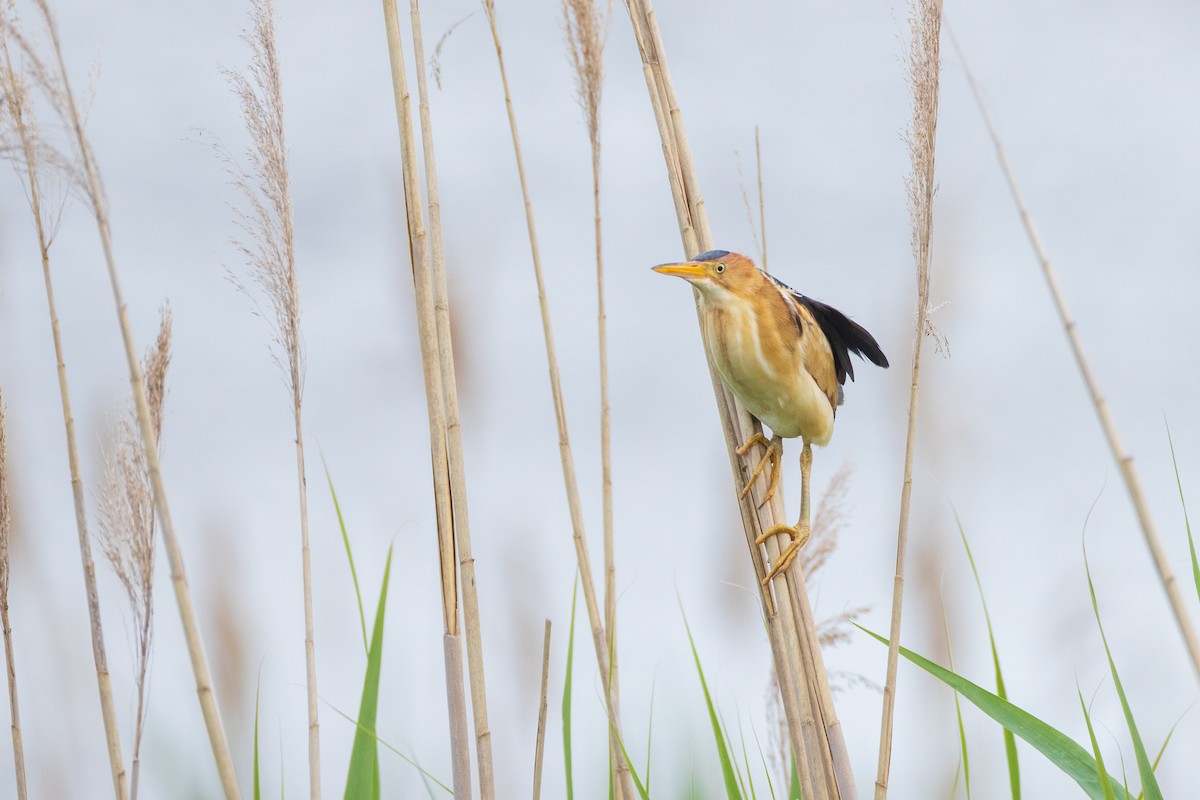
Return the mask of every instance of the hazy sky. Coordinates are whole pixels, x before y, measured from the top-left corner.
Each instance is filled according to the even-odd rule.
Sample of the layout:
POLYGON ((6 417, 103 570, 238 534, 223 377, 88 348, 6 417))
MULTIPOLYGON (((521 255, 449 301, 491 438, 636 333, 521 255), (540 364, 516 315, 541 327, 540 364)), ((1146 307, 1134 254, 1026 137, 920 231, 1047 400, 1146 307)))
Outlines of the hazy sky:
MULTIPOLYGON (((944 663, 943 598, 959 670, 990 686, 990 652, 951 506, 972 538, 1013 701, 1084 741, 1077 684, 1133 764, 1089 604, 1079 541, 1089 509, 1088 546, 1106 628, 1148 747, 1156 749, 1198 688, 1128 502, 949 40, 944 42, 932 299, 950 354, 924 359, 904 643, 944 663)), ((109 197, 118 260, 140 347, 152 341, 159 305, 169 298, 177 319, 163 442, 165 475, 244 787, 249 785, 255 686, 261 675, 263 759, 271 793, 281 764, 290 795, 305 787, 304 661, 290 399, 271 359, 268 327, 224 275, 243 268, 232 244, 234 193, 208 142, 246 143, 236 100, 220 70, 245 65, 246 4, 55 3, 72 80, 95 91, 88 124, 109 197)), ((381 10, 376 4, 280 3, 277 8, 308 371, 305 394, 325 792, 341 792, 354 728, 333 710, 356 710, 364 665, 353 588, 319 458, 334 477, 368 606, 373 608, 387 545, 395 544, 378 732, 448 783, 449 767, 427 432, 400 185, 399 153, 381 10)), ((888 3, 659 3, 657 12, 718 247, 757 255, 740 189, 753 175, 754 125, 762 132, 769 268, 793 287, 842 309, 877 335, 893 367, 857 369, 831 445, 815 454, 814 495, 845 462, 853 465, 842 544, 811 590, 819 618, 866 605, 865 626, 886 629, 901 475, 915 281, 904 192, 908 103, 902 67, 906 8, 888 3)), ((1188 498, 1200 483, 1200 375, 1192 300, 1200 286, 1200 8, 1191 3, 1091 4, 1022 1, 945 7, 987 98, 1122 436, 1140 471, 1167 550, 1199 620, 1164 422, 1169 421, 1188 498)), ((647 268, 682 255, 656 131, 624 5, 615 3, 609 29, 601 129, 624 724, 631 752, 644 753, 653 695, 654 781, 666 796, 717 796, 719 773, 678 607, 685 606, 710 683, 729 725, 764 739, 769 658, 689 292, 647 268)), ((552 710, 561 694, 574 561, 520 194, 486 19, 476 12, 440 48, 441 86, 432 97, 499 796, 522 796, 530 787, 543 617, 554 619, 552 710)), ((0 187, 0 387, 6 395, 17 521, 11 601, 31 789, 36 797, 102 797, 107 779, 42 281, 24 195, 13 177, 0 187)), ((499 3, 498 12, 537 219, 594 564, 600 562, 600 473, 590 161, 556 3, 499 3)), ((89 497, 107 421, 126 403, 127 377, 94 227, 78 205, 68 205, 52 257, 89 497)), ((217 788, 163 561, 145 762, 147 797, 214 796, 217 788)), ((893 797, 946 796, 959 755, 951 694, 942 686, 901 666, 893 797)), ((576 653, 575 764, 580 797, 603 797, 604 723, 590 642, 581 634, 576 653)), ((837 698, 861 792, 873 782, 881 697, 859 686, 837 698)), ((101 596, 122 724, 133 715, 129 620, 117 582, 102 568, 101 596)), ((999 728, 966 708, 974 787, 983 798, 1006 792, 999 728)), ((885 649, 861 636, 827 655, 829 668, 882 683, 885 649)), ((1186 754, 1200 748, 1200 722, 1186 716, 1159 771, 1168 793, 1191 784, 1186 754)), ((1059 797, 1073 785, 1022 745, 1026 794, 1059 797)), ((456 0, 424 9, 426 50, 477 4, 456 0)), ((384 754, 385 797, 424 796, 414 769, 384 754)), ((544 797, 563 796, 560 724, 552 711, 544 797)), ((798 504, 797 445, 786 453, 784 491, 793 514, 798 504)), ((0 798, 12 793, 8 749, 1 747, 0 798)), ((1119 763, 1116 740, 1101 734, 1111 770, 1119 763)))

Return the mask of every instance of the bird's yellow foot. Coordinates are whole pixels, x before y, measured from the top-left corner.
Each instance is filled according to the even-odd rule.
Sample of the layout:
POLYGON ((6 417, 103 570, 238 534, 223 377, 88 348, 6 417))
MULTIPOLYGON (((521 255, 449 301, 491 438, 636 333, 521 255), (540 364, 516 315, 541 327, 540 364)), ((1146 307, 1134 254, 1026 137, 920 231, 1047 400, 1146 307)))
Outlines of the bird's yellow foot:
POLYGON ((771 568, 762 582, 764 586, 788 568, 794 560, 808 540, 811 532, 809 526, 805 524, 799 524, 795 526, 780 524, 772 527, 756 538, 756 544, 763 544, 772 536, 785 533, 791 538, 791 542, 785 549, 781 551, 775 565, 771 568))
POLYGON ((770 462, 771 466, 768 489, 761 502, 760 507, 769 501, 776 491, 779 483, 779 460, 780 454, 777 442, 773 440, 768 440, 761 432, 755 434, 736 450, 738 456, 744 456, 756 444, 763 444, 766 448, 766 452, 755 467, 740 494, 739 499, 745 499, 757 479, 762 473, 766 465, 770 462))

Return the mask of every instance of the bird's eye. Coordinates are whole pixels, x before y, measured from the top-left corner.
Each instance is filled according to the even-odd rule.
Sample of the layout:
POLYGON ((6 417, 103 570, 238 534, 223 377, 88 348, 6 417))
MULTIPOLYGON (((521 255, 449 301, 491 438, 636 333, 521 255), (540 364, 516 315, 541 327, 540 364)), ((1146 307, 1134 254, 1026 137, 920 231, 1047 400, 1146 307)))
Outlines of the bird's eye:
POLYGON ((719 274, 724 272, 725 270, 725 264, 721 263, 719 263, 716 267, 716 272, 719 274))

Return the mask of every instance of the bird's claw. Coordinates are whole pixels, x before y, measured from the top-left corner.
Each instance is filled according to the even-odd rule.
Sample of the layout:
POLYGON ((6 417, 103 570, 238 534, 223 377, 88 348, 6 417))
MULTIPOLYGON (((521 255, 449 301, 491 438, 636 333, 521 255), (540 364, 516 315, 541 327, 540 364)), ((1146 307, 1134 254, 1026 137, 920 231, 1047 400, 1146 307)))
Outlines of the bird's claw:
POLYGON ((774 565, 761 582, 764 586, 788 569, 810 537, 811 532, 808 525, 799 524, 795 526, 780 524, 772 527, 756 538, 756 544, 763 544, 771 537, 777 534, 786 533, 791 539, 789 545, 781 551, 774 565))
POLYGON ((766 448, 766 452, 756 465, 739 496, 739 500, 744 500, 749 494, 756 480, 762 473, 766 465, 770 463, 772 467, 767 491, 756 508, 760 508, 768 502, 776 492, 779 481, 779 453, 774 440, 769 440, 761 433, 756 433, 736 450, 737 456, 745 456, 755 444, 763 444, 766 448))

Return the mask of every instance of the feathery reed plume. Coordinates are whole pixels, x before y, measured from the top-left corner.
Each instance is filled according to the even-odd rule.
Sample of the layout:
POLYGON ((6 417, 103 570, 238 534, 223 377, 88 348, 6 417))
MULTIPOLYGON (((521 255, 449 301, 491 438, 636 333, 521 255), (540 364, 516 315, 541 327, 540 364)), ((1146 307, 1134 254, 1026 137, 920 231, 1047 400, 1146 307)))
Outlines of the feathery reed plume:
POLYGON ((876 800, 886 799, 890 770, 895 692, 903 600, 905 553, 907 541, 918 403, 921 350, 928 328, 929 301, 928 297, 933 200, 935 189, 935 154, 940 64, 941 0, 913 0, 909 12, 910 36, 907 79, 911 94, 912 120, 906 134, 911 162, 911 172, 906 179, 910 215, 912 223, 911 244, 917 272, 917 301, 902 489, 900 506, 887 665, 885 680, 875 794, 876 800))
MULTIPOLYGON (((513 105, 507 79, 493 0, 483 0, 493 39, 523 199, 545 343, 549 375, 559 442, 560 456, 579 571, 601 679, 605 689, 605 699, 611 735, 621 740, 620 721, 614 686, 611 680, 609 640, 596 595, 587 544, 581 504, 569 436, 547 296, 545 288, 531 200, 513 105)), ((635 796, 631 774, 623 753, 618 752, 614 761, 616 776, 613 787, 618 797, 627 800, 635 796)))
MULTIPOLYGON (((30 103, 30 81, 38 86, 60 116, 65 117, 65 76, 60 83, 17 29, 10 7, 0 11, 0 49, 4 58, 0 70, 0 84, 6 101, 2 113, 10 122, 19 144, 19 155, 24 164, 24 181, 37 235, 55 355, 65 431, 72 494, 101 710, 115 797, 120 800, 127 796, 128 790, 106 652, 90 539, 88 532, 84 493, 62 341, 50 268, 50 248, 62 207, 51 211, 44 201, 44 176, 40 169, 41 161, 47 161, 51 171, 67 161, 53 154, 57 152, 43 144, 30 103), (24 73, 14 69, 9 43, 10 38, 21 49, 25 57, 24 73)), ((78 177, 77 171, 70 169, 57 173, 68 180, 78 177)), ((49 21, 49 10, 42 6, 49 21)))
POLYGON ((548 617, 545 621, 538 720, 535 747, 535 758, 533 784, 533 800, 539 800, 541 792, 542 772, 548 699, 548 685, 551 637, 551 621, 548 617))
MULTIPOLYGON (((443 375, 447 366, 452 373, 453 364, 445 365, 442 360, 452 357, 440 347, 428 232, 426 228, 418 174, 416 144, 396 0, 382 0, 401 150, 402 172, 409 245, 428 418, 443 609, 443 649, 449 723, 454 797, 470 800, 472 791, 458 602, 459 577, 455 555, 455 517, 448 436, 443 375)), ((481 793, 490 798, 492 794, 490 764, 487 772, 480 768, 481 793)), ((469 558, 469 539, 458 541, 460 558, 469 558)), ((480 737, 485 759, 490 757, 490 737, 480 737)), ((470 590, 474 589, 473 560, 464 560, 464 569, 471 569, 470 590)), ((482 680, 482 661, 478 661, 479 676, 482 680)), ((476 715, 477 731, 482 718, 476 715)), ((482 720, 486 734, 486 716, 482 720)))
MULTIPOLYGON (((779 684, 782 704, 803 797, 855 799, 854 779, 821 654, 817 630, 801 570, 788 569, 768 586, 761 584, 766 572, 762 549, 754 542, 760 533, 785 519, 782 499, 778 493, 767 503, 762 502, 763 489, 757 488, 738 504, 752 564, 759 581, 761 602, 779 684)), ((661 141, 685 257, 713 248, 713 243, 679 104, 676 99, 657 22, 649 0, 626 0, 661 141)), ((740 459, 736 449, 761 428, 725 386, 710 364, 710 373, 736 491, 740 491, 752 469, 764 453, 761 447, 740 459)), ((766 542, 766 551, 772 562, 778 557, 779 547, 773 540, 766 542)))
MULTIPOLYGON (((5 409, 2 392, 0 395, 0 626, 3 634, 7 671, 10 706, 10 724, 13 748, 16 787, 19 800, 26 800, 27 793, 23 742, 21 729, 12 637, 8 600, 10 569, 9 553, 12 530, 5 425, 5 409)), ((549 635, 549 621, 547 621, 547 640, 549 635)), ((543 699, 545 680, 543 676, 543 699)))
POLYGON ((1136 513, 1147 546, 1150 551, 1195 669, 1200 675, 1200 642, 1155 524, 1132 457, 1124 450, 1106 401, 1084 352, 1075 322, 1068 309, 1049 257, 1016 180, 1015 174, 983 99, 982 93, 952 32, 951 39, 992 143, 1012 196, 1062 323, 1074 357, 1136 513))
MULTIPOLYGON (((227 798, 240 798, 236 775, 217 704, 191 595, 187 583, 181 547, 173 524, 159 461, 149 406, 114 254, 107 205, 97 164, 84 128, 81 112, 71 87, 55 20, 47 0, 34 0, 50 37, 55 69, 42 69, 42 88, 73 136, 74 156, 79 160, 82 188, 96 221, 122 339, 143 449, 150 478, 160 527, 171 570, 171 576, 196 684, 197 694, 219 775, 227 798)), ((119 797, 126 797, 124 773, 119 763, 119 749, 115 749, 110 737, 110 762, 114 760, 114 782, 119 797)), ((59 376, 68 428, 73 427, 66 400, 65 375, 59 350, 59 376)), ((82 528, 82 516, 78 516, 81 526, 80 536, 86 552, 86 533, 82 528)), ((91 572, 90 557, 85 553, 85 574, 91 572)), ((117 736, 114 718, 111 732, 117 736)))
MULTIPOLYGON (((596 266, 601 438, 605 624, 610 654, 609 675, 614 707, 619 710, 619 685, 616 628, 616 585, 611 446, 611 420, 608 373, 607 325, 605 303, 600 194, 600 107, 603 85, 603 57, 611 5, 603 13, 597 0, 563 0, 563 13, 567 44, 575 75, 577 99, 584 116, 592 158, 595 256, 596 266)), ((610 731, 610 762, 614 770, 621 759, 620 746, 614 731, 610 731)), ((617 798, 621 798, 618 780, 613 780, 617 798)))
MULTIPOLYGON (((302 564, 310 798, 320 798, 320 755, 311 558, 302 414, 305 363, 300 330, 300 310, 297 280, 280 66, 275 41, 273 3, 269 0, 251 0, 250 27, 241 34, 252 55, 247 74, 225 71, 241 105, 242 113, 252 143, 244 150, 250 169, 231 166, 233 181, 249 209, 234 209, 246 238, 234 241, 251 270, 253 281, 270 304, 272 330, 279 348, 271 352, 282 371, 290 394, 294 425, 302 564)), ((235 278, 235 285, 253 297, 246 284, 235 278)))
MULTIPOLYGON (((136 800, 139 786, 140 750, 146 711, 146 687, 153 629, 153 604, 155 541, 155 523, 152 493, 144 456, 138 437, 136 413, 131 407, 114 425, 103 463, 103 482, 99 505, 100 548, 126 592, 134 622, 135 660, 135 680, 137 699, 132 746, 130 778, 130 799, 136 800)), ((143 361, 143 373, 156 442, 160 441, 166 372, 169 364, 172 320, 169 304, 162 307, 159 335, 143 361)))
POLYGON ((410 17, 417 70, 418 103, 428 198, 430 258, 433 281, 434 314, 445 418, 453 528, 458 558, 458 569, 475 735, 481 798, 491 800, 495 794, 491 733, 489 729, 477 583, 471 544, 466 483, 448 291, 445 266, 440 207, 440 197, 428 96, 422 28, 417 0, 410 0, 410 17))

